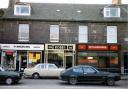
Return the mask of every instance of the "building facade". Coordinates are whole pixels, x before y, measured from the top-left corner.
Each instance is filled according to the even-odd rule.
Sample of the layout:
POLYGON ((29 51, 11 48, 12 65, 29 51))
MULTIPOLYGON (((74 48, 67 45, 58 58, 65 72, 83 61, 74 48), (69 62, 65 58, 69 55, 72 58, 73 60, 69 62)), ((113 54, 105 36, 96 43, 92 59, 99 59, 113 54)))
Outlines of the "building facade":
POLYGON ((55 4, 23 3, 19 3, 14 0, 10 0, 10 5, 8 9, 4 10, 4 15, 0 17, 0 31, 1 61, 1 65, 5 66, 4 61, 7 60, 11 60, 13 57, 15 61, 16 60, 14 69, 20 70, 22 67, 20 66, 30 67, 37 63, 53 63, 60 67, 70 68, 71 66, 85 64, 94 66, 101 70, 119 72, 124 73, 128 72, 128 22, 127 18, 128 14, 128 5, 94 5, 64 4, 55 4), (33 47, 33 45, 40 46, 36 48, 31 49, 23 47, 33 47), (15 46, 18 47, 20 48, 15 48, 15 46), (18 63, 16 66, 16 62, 18 63))

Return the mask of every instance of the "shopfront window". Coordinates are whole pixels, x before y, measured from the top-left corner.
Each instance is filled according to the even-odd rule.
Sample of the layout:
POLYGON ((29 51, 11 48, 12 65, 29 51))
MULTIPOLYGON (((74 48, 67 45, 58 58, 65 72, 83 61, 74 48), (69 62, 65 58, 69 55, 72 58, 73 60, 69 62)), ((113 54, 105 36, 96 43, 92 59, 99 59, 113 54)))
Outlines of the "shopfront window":
POLYGON ((111 53, 105 52, 92 52, 94 53, 90 52, 92 53, 86 52, 79 52, 78 55, 78 63, 79 65, 82 64, 90 65, 98 68, 119 68, 119 62, 118 58, 117 53, 113 53, 109 52, 111 53))
POLYGON ((14 52, 12 51, 6 51, 8 52, 3 52, 4 56, 3 54, 2 66, 3 64, 4 66, 7 70, 14 70, 15 68, 15 59, 14 52))
POLYGON ((57 52, 53 51, 49 51, 48 56, 48 61, 47 59, 48 63, 52 63, 59 67, 63 67, 64 66, 63 63, 63 58, 64 60, 63 54, 64 56, 63 52, 58 52, 60 51, 57 52))
POLYGON ((39 52, 29 52, 28 55, 29 53, 28 58, 28 67, 33 67, 37 64, 41 62, 41 53, 39 52))

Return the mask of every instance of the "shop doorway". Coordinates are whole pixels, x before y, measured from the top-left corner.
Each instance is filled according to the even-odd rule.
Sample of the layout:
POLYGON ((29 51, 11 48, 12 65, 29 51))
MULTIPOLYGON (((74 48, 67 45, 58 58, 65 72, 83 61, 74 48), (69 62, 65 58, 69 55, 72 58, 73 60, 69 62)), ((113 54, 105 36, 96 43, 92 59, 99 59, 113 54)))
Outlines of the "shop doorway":
POLYGON ((20 65, 19 63, 20 67, 20 71, 23 71, 27 66, 27 55, 21 55, 20 58, 20 63, 19 61, 20 65))
POLYGON ((73 56, 66 56, 66 68, 69 68, 73 66, 73 56))
POLYGON ((128 52, 125 52, 124 55, 124 73, 128 73, 128 52))

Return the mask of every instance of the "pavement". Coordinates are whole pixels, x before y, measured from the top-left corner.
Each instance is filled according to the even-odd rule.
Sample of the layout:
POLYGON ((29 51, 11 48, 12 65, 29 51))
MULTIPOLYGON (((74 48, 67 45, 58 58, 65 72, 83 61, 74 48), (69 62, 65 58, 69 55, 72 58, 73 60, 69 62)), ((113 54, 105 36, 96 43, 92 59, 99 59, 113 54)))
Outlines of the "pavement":
POLYGON ((124 80, 128 80, 128 74, 124 75, 121 75, 121 79, 124 80))

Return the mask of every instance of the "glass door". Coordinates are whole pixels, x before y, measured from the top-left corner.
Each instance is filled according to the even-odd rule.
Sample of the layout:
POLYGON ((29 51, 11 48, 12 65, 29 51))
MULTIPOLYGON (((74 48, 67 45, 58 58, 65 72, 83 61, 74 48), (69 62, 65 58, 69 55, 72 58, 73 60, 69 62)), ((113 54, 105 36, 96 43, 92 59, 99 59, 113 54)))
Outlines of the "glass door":
POLYGON ((128 52, 125 52, 124 55, 124 73, 128 73, 128 52))
POLYGON ((73 56, 66 56, 66 68, 69 68, 73 66, 73 56))

